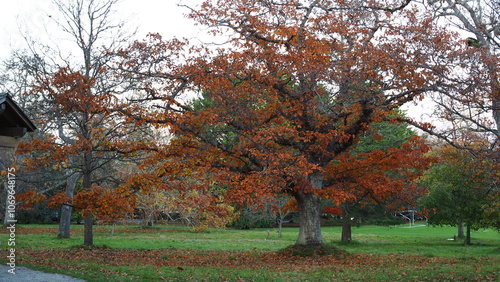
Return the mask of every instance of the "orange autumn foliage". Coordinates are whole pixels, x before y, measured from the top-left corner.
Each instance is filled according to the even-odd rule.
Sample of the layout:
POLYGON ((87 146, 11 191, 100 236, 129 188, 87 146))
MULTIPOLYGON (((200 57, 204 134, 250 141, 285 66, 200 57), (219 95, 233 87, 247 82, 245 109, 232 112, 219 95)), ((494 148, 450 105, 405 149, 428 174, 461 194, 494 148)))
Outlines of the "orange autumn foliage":
POLYGON ((51 197, 47 203, 48 206, 54 209, 56 209, 64 204, 67 204, 72 205, 73 199, 68 196, 65 192, 60 192, 51 197))
POLYGON ((111 221, 118 218, 123 218, 124 216, 133 212, 134 201, 134 197, 126 192, 119 189, 117 190, 111 190, 99 187, 92 187, 94 188, 81 191, 76 194, 74 198, 73 205, 80 210, 86 215, 89 212, 96 214, 99 219, 105 221, 111 221))
POLYGON ((412 203, 415 195, 419 193, 415 182, 423 173, 437 159, 424 155, 430 150, 430 146, 425 143, 425 141, 417 136, 413 136, 406 142, 399 147, 390 148, 386 151, 376 150, 366 153, 357 154, 356 156, 346 154, 338 158, 336 162, 329 165, 326 170, 329 180, 338 189, 344 192, 345 199, 340 199, 334 195, 325 194, 326 197, 336 200, 337 205, 344 201, 355 201, 359 198, 366 196, 380 202, 395 196, 401 201, 407 203, 412 203))
POLYGON ((28 209, 32 208, 35 204, 44 202, 46 200, 46 196, 43 194, 38 193, 36 190, 32 189, 29 190, 20 194, 16 196, 16 201, 20 203, 21 203, 20 208, 23 209, 28 209))
POLYGON ((342 211, 341 207, 336 207, 328 206, 330 207, 326 207, 320 212, 323 214, 328 214, 336 216, 342 216, 342 211))

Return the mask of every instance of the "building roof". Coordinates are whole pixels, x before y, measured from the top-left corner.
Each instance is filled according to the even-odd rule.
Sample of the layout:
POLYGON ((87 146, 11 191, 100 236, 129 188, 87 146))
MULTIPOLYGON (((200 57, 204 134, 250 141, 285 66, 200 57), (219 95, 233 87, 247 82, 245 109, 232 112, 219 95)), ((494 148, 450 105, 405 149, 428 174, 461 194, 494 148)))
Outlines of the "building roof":
POLYGON ((15 142, 10 142, 14 139, 11 138, 17 139, 22 137, 28 132, 33 132, 37 128, 26 115, 12 99, 7 93, 0 93, 0 146, 13 147, 15 142))

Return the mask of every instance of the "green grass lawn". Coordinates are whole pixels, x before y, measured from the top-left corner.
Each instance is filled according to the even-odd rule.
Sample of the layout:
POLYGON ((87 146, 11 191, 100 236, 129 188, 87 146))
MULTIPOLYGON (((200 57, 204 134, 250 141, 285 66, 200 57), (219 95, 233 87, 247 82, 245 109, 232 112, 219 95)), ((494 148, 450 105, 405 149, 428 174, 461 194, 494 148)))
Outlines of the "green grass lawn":
MULTIPOLYGON (((380 226, 353 227, 353 241, 349 244, 339 243, 341 227, 323 227, 324 242, 345 251, 345 255, 307 258, 299 258, 284 254, 279 251, 294 243, 298 233, 298 228, 284 228, 282 239, 277 237, 277 229, 227 230, 213 230, 206 232, 193 232, 186 228, 175 226, 161 226, 143 229, 137 226, 116 226, 112 235, 110 226, 95 226, 94 243, 98 248, 86 249, 79 247, 83 242, 83 226, 73 225, 71 239, 57 239, 57 225, 19 225, 16 231, 16 252, 18 264, 42 270, 67 274, 92 281, 102 281, 103 277, 110 281, 222 281, 342 281, 346 280, 357 281, 497 281, 500 261, 500 234, 493 230, 480 230, 472 234, 472 246, 465 246, 459 241, 448 240, 456 234, 456 227, 429 227, 421 225, 384 227, 380 226)), ((1 247, 7 251, 7 229, 0 230, 1 247)), ((1 259, 5 264, 5 255, 1 259)))

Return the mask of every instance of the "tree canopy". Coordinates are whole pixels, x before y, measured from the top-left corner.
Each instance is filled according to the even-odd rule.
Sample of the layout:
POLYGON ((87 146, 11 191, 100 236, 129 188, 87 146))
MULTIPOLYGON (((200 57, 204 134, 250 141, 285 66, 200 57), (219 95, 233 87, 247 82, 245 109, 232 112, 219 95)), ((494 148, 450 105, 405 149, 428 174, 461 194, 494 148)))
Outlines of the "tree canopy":
POLYGON ((477 229, 481 227, 491 227, 500 228, 499 221, 498 199, 499 195, 498 182, 498 165, 487 158, 478 158, 466 151, 459 150, 449 145, 445 145, 437 150, 436 154, 439 158, 439 163, 434 164, 432 168, 425 173, 421 183, 429 188, 428 196, 421 199, 420 203, 423 208, 427 209, 430 224, 457 226, 463 221, 468 228, 466 242, 470 244, 470 229, 477 229))
MULTIPOLYGON (((422 13, 408 1, 265 1, 229 1, 206 1, 197 9, 193 9, 189 16, 200 24, 210 27, 214 34, 228 35, 228 45, 216 48, 204 48, 176 40, 165 41, 158 35, 152 35, 119 52, 115 67, 121 75, 134 79, 137 87, 141 92, 140 99, 128 100, 120 110, 132 119, 167 127, 180 137, 169 144, 168 152, 195 164, 199 177, 208 173, 227 189, 225 199, 237 203, 250 202, 282 193, 292 195, 297 201, 301 217, 298 245, 322 245, 319 217, 321 197, 341 200, 348 195, 339 188, 334 164, 351 158, 351 149, 374 123, 389 119, 394 110, 407 102, 416 101, 426 93, 437 89, 444 75, 453 71, 450 60, 461 48, 457 37, 436 25, 430 16, 422 13), (187 102, 186 95, 207 96, 209 103, 200 109, 195 109, 187 102)), ((374 181, 373 176, 351 174, 359 181, 374 181)), ((380 151, 368 152, 365 159, 376 159, 380 151)), ((179 169, 179 164, 170 164, 169 172, 179 169)), ((408 144, 407 150, 415 149, 416 144, 408 144)))

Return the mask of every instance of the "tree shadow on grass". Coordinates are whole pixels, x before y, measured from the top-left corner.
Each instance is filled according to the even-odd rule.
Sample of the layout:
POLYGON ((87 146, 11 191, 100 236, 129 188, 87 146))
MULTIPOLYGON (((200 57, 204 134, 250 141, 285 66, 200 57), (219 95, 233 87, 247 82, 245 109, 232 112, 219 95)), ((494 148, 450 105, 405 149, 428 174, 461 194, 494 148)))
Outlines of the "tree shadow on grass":
POLYGON ((329 244, 321 244, 323 245, 303 246, 293 245, 285 248, 278 252, 286 256, 303 257, 310 257, 314 258, 326 256, 346 257, 349 253, 334 246, 329 244))

